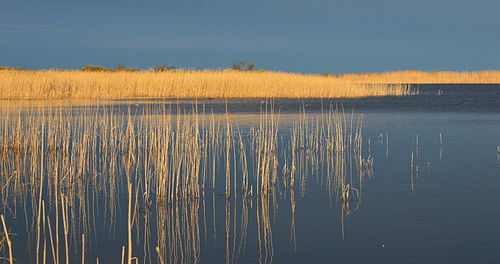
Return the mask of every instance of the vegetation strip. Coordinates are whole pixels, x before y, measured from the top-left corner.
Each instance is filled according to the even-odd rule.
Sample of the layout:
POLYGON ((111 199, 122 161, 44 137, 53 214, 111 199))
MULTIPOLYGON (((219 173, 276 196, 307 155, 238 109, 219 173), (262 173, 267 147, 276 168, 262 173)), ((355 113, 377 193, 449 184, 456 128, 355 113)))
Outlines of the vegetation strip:
POLYGON ((367 82, 360 82, 341 77, 259 71, 224 70, 218 71, 194 71, 174 70, 157 72, 153 71, 80 71, 47 70, 39 71, 15 70, 0 70, 0 99, 16 100, 21 99, 109 99, 132 98, 337 98, 377 96, 402 96, 416 93, 408 85, 400 84, 378 84, 367 82))

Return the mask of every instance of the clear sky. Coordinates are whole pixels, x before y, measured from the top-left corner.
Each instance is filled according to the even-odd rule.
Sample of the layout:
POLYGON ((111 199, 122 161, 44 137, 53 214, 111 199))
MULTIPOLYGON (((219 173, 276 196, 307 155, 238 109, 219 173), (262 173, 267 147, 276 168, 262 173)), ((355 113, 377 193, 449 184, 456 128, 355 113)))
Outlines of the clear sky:
POLYGON ((229 67, 238 60, 255 61, 258 68, 283 71, 310 73, 344 73, 377 72, 412 69, 423 70, 445 70, 468 71, 500 69, 500 0, 301 0, 259 0, 251 1, 229 0, 200 0, 158 1, 146 0, 96 1, 56 0, 32 1, 0 1, 0 65, 16 66, 34 69, 55 67, 76 69, 88 64, 93 64, 113 67, 120 62, 129 67, 145 68, 159 64, 196 69, 229 67))

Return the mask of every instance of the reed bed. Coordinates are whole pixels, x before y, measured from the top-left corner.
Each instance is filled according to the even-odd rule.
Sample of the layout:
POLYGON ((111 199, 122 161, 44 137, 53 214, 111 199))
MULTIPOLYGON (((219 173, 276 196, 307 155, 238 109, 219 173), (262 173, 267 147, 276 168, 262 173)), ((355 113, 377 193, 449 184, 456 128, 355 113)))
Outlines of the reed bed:
POLYGON ((276 72, 242 71, 227 70, 219 71, 185 71, 179 70, 164 72, 94 72, 49 70, 37 71, 0 70, 0 99, 94 99, 139 98, 334 98, 380 96, 392 95, 397 96, 407 95, 414 92, 409 86, 396 84, 375 84, 370 82, 362 83, 343 78, 342 79, 322 76, 276 72))
POLYGON ((202 259, 202 244, 207 241, 207 231, 211 220, 216 241, 216 196, 225 198, 225 250, 227 263, 236 263, 239 256, 245 252, 250 215, 256 215, 259 263, 271 263, 274 255, 272 224, 282 198, 287 195, 291 214, 290 243, 293 250, 297 247, 295 220, 296 208, 296 194, 304 196, 306 184, 315 182, 328 191, 332 204, 340 205, 342 230, 344 225, 344 216, 352 213, 351 204, 359 204, 365 175, 370 175, 370 157, 363 157, 362 117, 355 118, 353 113, 345 114, 341 108, 331 107, 315 118, 308 116, 303 108, 299 118, 290 129, 281 128, 280 114, 275 112, 272 103, 265 103, 262 108, 257 125, 241 127, 233 122, 230 114, 220 115, 205 112, 205 107, 194 105, 190 111, 164 106, 148 107, 141 111, 118 111, 109 105, 74 110, 63 107, 35 108, 0 112, 0 199, 4 213, 11 217, 22 216, 26 226, 29 246, 34 263, 96 262, 88 257, 99 237, 98 223, 103 220, 110 234, 127 234, 120 251, 115 252, 118 260, 121 255, 122 263, 199 263, 202 259), (126 226, 126 230, 116 230, 116 226, 126 226))
POLYGON ((500 71, 461 72, 443 71, 437 71, 427 72, 421 71, 410 70, 406 71, 401 71, 381 73, 349 74, 335 76, 335 78, 342 80, 360 83, 389 84, 397 83, 404 84, 500 84, 500 71))

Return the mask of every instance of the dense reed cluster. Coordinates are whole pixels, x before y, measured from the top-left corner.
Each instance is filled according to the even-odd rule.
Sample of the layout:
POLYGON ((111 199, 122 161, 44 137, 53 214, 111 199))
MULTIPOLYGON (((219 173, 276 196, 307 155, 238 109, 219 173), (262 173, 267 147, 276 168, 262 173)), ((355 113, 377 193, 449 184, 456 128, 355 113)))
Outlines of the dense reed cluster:
POLYGON ((500 83, 500 71, 465 72, 438 71, 428 72, 411 70, 409 71, 401 71, 381 73, 349 74, 335 76, 339 79, 362 83, 368 83, 389 84, 393 83, 414 84, 489 84, 496 84, 500 83))
POLYGON ((77 109, 63 107, 8 109, 0 113, 0 194, 3 213, 11 217, 22 216, 26 225, 32 263, 63 263, 93 261, 86 258, 93 242, 98 239, 98 222, 104 220, 109 232, 115 233, 118 227, 127 226, 117 232, 128 233, 122 251, 115 253, 118 259, 121 253, 122 263, 135 263, 141 254, 140 263, 200 263, 202 242, 207 240, 207 232, 212 222, 212 232, 216 234, 216 199, 225 198, 225 227, 226 263, 236 263, 246 248, 250 210, 255 210, 260 263, 271 263, 274 254, 272 227, 272 219, 278 207, 280 199, 289 201, 291 215, 290 246, 296 248, 295 221, 295 193, 304 194, 306 184, 314 182, 329 192, 332 204, 342 205, 342 232, 345 215, 351 214, 350 204, 361 200, 363 177, 371 175, 373 161, 370 156, 363 158, 362 120, 333 107, 314 117, 307 116, 304 109, 296 123, 285 125, 280 124, 280 114, 274 112, 272 105, 263 104, 257 124, 237 124, 229 113, 221 114, 208 113, 203 106, 194 105, 190 111, 172 109, 165 105, 141 109, 114 109, 112 105, 77 109))
POLYGON ((135 98, 334 98, 397 95, 407 95, 414 92, 407 85, 359 83, 350 80, 312 75, 270 72, 223 70, 224 71, 188 71, 178 70, 159 72, 129 72, 125 71, 105 72, 65 71, 56 70, 40 71, 0 70, 0 99, 86 99, 135 98))

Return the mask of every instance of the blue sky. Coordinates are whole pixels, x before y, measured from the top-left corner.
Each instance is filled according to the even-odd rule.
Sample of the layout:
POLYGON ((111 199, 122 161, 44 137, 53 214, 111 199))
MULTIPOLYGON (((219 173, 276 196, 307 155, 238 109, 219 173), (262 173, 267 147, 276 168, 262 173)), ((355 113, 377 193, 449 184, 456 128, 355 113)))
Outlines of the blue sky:
POLYGON ((290 0, 244 1, 234 0, 132 1, 128 0, 116 1, 6 1, 0 0, 0 64, 35 69, 55 67, 76 69, 88 64, 93 64, 113 67, 120 62, 129 67, 145 68, 159 64, 171 65, 186 68, 224 68, 239 60, 254 61, 258 68, 283 71, 309 73, 344 73, 377 72, 412 69, 470 71, 500 69, 500 1, 496 0, 382 0, 306 1, 290 0))

